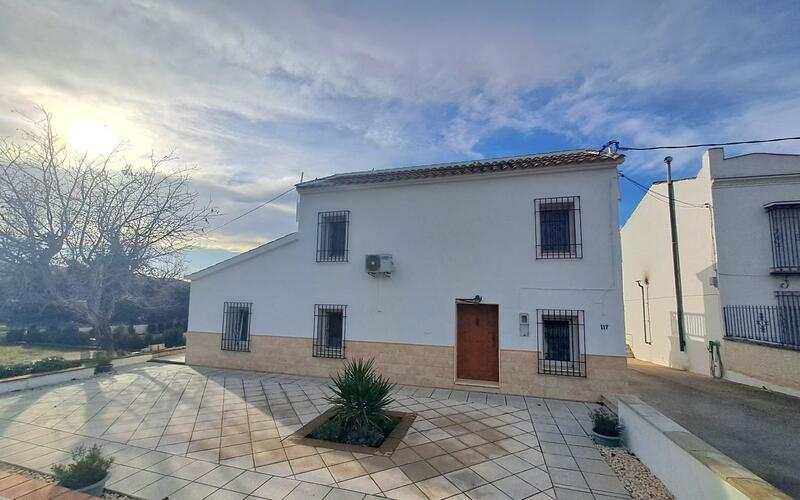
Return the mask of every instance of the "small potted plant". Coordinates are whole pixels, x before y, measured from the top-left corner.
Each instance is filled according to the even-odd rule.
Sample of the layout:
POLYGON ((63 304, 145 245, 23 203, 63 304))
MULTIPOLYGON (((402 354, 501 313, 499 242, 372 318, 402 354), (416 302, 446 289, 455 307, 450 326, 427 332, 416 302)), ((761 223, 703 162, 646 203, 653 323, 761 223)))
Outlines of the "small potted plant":
POLYGON ((98 352, 95 356, 96 365, 94 373, 97 374, 104 373, 112 371, 113 367, 110 356, 103 352, 98 352))
POLYGON ((72 451, 72 460, 68 465, 57 464, 53 466, 52 470, 57 483, 65 487, 95 496, 102 496, 105 483, 108 477, 108 472, 114 460, 113 457, 103 457, 100 446, 94 445, 88 450, 82 446, 72 451))
POLYGON ((595 442, 603 446, 618 447, 620 443, 622 427, 620 424, 617 416, 605 408, 599 408, 591 412, 591 417, 593 424, 593 438, 595 442))

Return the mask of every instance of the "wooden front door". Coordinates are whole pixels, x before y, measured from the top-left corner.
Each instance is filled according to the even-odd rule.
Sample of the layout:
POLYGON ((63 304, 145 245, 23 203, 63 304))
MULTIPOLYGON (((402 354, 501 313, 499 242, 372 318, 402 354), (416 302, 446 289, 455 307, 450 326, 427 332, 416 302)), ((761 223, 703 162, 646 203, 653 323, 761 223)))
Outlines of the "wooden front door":
POLYGON ((499 382, 498 305, 480 304, 457 304, 457 379, 499 382))

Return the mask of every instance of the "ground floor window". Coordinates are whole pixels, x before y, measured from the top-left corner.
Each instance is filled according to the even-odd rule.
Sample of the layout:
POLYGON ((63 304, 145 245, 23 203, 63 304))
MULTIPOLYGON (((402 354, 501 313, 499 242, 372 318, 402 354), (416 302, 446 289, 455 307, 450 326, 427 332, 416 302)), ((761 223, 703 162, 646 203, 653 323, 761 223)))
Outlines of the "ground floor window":
POLYGON ((315 319, 313 349, 312 353, 315 357, 338 358, 345 358, 345 341, 346 305, 315 304, 315 319))
POLYGON ((584 310, 569 310, 541 309, 537 311, 538 323, 537 347, 539 351, 538 373, 543 374, 586 377, 586 364, 584 322, 584 310))
POLYGON ((225 302, 223 310, 223 322, 221 350, 242 351, 249 351, 250 330, 252 303, 246 302, 225 302))

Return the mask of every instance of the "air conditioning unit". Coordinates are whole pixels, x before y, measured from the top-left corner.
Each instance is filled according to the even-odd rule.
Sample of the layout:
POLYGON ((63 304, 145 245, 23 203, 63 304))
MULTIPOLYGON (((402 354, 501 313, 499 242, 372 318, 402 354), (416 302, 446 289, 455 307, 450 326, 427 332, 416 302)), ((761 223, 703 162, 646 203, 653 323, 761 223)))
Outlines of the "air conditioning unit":
POLYGON ((393 259, 391 254, 368 254, 366 257, 366 270, 369 274, 374 275, 379 273, 382 274, 387 275, 393 272, 394 268, 393 259))

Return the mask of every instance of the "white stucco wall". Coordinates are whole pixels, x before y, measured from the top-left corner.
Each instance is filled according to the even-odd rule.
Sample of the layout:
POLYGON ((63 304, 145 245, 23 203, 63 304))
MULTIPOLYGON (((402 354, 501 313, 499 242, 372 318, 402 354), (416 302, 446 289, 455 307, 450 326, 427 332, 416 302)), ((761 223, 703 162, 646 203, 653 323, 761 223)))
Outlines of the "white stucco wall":
POLYGON ((722 305, 777 305, 775 291, 800 291, 800 277, 770 276, 772 263, 772 242, 767 211, 763 208, 765 204, 782 201, 800 201, 800 155, 753 154, 724 159, 722 149, 712 149, 706 154, 714 181, 712 185, 716 229, 722 305))
POLYGON ((456 299, 482 295, 484 303, 499 304, 500 349, 536 350, 536 324, 531 325, 531 337, 519 337, 518 313, 527 312, 535 323, 536 309, 584 309, 587 354, 624 355, 619 233, 617 229, 619 192, 615 165, 587 169, 571 168, 519 174, 501 174, 455 177, 444 181, 300 191, 297 240, 246 261, 194 280, 191 285, 189 331, 221 332, 223 301, 253 301, 251 334, 312 337, 314 303, 347 304, 346 339, 436 345, 454 345, 456 299), (583 258, 571 260, 535 260, 533 199, 558 196, 580 196, 582 228, 583 258), (315 263, 317 212, 350 209, 349 263, 315 263), (364 271, 364 258, 368 253, 392 253, 397 271, 389 278, 373 278, 364 271))
POLYGON ((676 203, 676 211, 687 338, 685 352, 680 352, 676 324, 676 304, 666 183, 655 184, 650 188, 651 194, 643 198, 622 229, 623 266, 626 333, 635 357, 665 366, 709 374, 708 340, 718 340, 723 336, 719 311, 719 290, 710 284, 710 278, 715 275, 710 210, 701 206, 711 201, 709 171, 704 167, 695 178, 681 180, 674 183, 675 198, 687 203, 676 203), (649 344, 645 342, 641 290, 635 280, 648 281, 644 315, 649 312, 649 344))
MULTIPOLYGON (((709 374, 707 340, 719 340, 724 334, 722 307, 726 305, 777 305, 775 291, 800 291, 800 278, 769 275, 772 264, 772 245, 768 215, 763 206, 771 202, 800 200, 800 155, 752 154, 725 159, 723 149, 716 148, 705 152, 702 167, 696 178, 675 182, 676 199, 695 204, 711 203, 712 210, 677 205, 677 214, 685 310, 687 314, 687 354, 679 353, 673 317, 676 311, 672 266, 668 205, 652 196, 645 196, 622 229, 623 276, 626 328, 634 354, 637 358, 672 367, 709 374), (651 345, 644 343, 641 292, 634 280, 649 279, 651 345), (712 287, 708 279, 717 274, 720 288, 712 287), (692 335, 694 328, 704 331, 704 335, 692 335)), ((666 183, 651 186, 651 191, 666 196, 666 183)))

